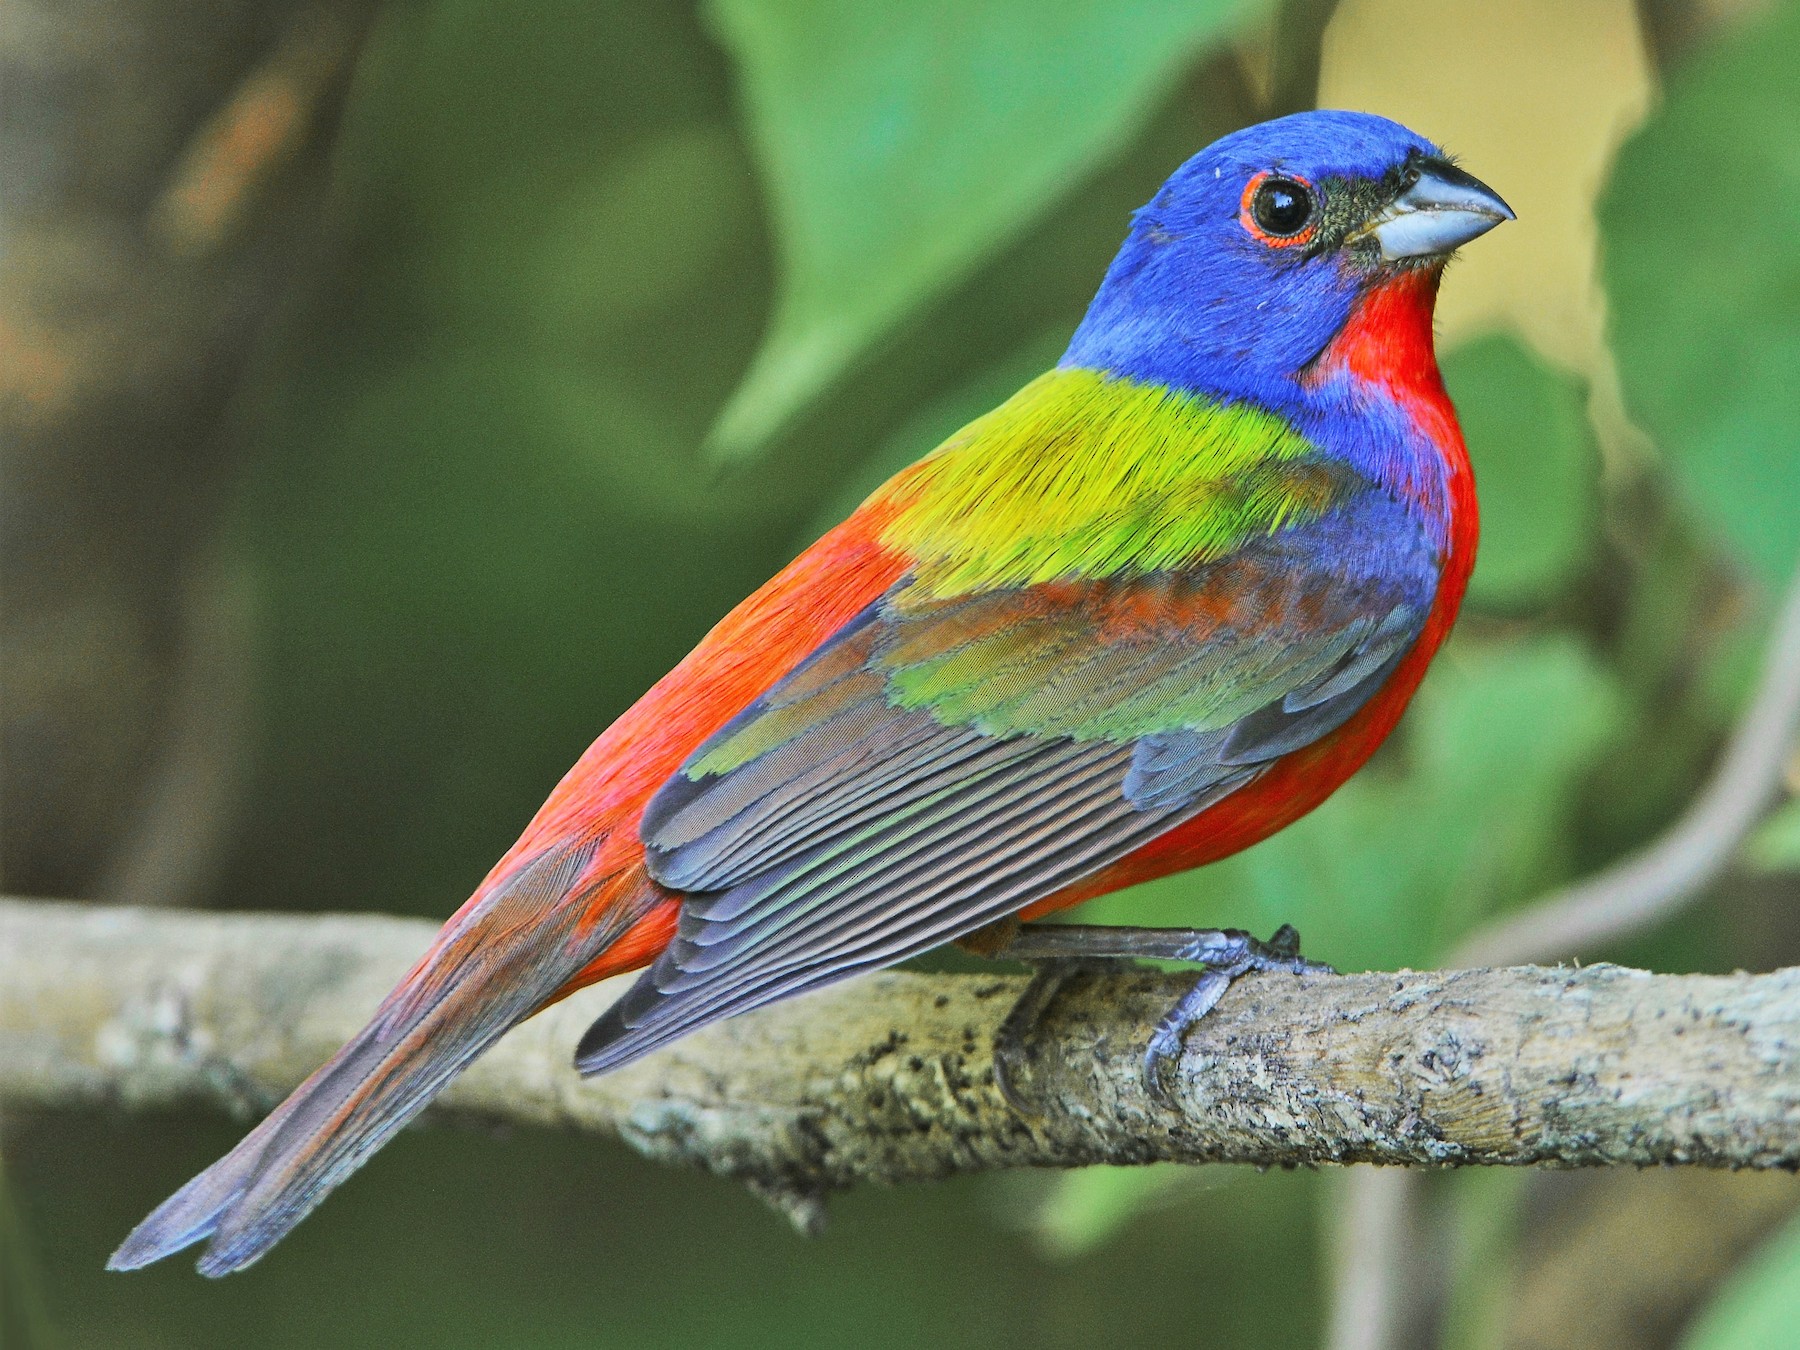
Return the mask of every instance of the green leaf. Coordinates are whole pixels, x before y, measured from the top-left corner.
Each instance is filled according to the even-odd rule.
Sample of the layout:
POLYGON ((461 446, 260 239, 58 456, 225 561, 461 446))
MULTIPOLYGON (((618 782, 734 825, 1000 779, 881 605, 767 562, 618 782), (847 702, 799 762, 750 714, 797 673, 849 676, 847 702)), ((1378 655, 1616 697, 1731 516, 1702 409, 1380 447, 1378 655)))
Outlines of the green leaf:
MULTIPOLYGON (((1251 1251, 1257 1250, 1260 1234, 1281 1245, 1287 1273, 1309 1266, 1312 1254, 1303 1233, 1311 1227, 1309 1211, 1320 1197, 1323 1179, 1317 1172, 1269 1172, 1247 1166, 1157 1164, 1137 1166, 1096 1166, 1054 1174, 1013 1173, 989 1178, 990 1193, 1002 1224, 1029 1232, 1040 1255, 1067 1263, 1088 1257, 1109 1244, 1130 1253, 1133 1241, 1154 1248, 1185 1232, 1204 1231, 1210 1248, 1217 1249, 1220 1232, 1229 1231, 1251 1251), (1124 1238, 1127 1226, 1144 1215, 1169 1213, 1156 1232, 1124 1238)), ((1242 1288, 1251 1271, 1239 1273, 1214 1265, 1199 1279, 1221 1290, 1242 1288)), ((1269 1336, 1258 1334, 1249 1339, 1226 1333, 1215 1314, 1207 1323, 1220 1345, 1271 1345, 1269 1336)))
POLYGON ((544 204, 542 222, 524 239, 502 237, 490 247, 510 253, 511 269, 492 268, 507 282, 517 270, 516 295, 543 333, 575 337, 598 326, 620 327, 669 303, 674 294, 704 277, 727 252, 729 239, 755 214, 749 186, 727 127, 695 122, 633 144, 603 173, 567 174, 555 199, 544 204))
POLYGON ((1763 823, 1744 846, 1744 858, 1751 866, 1764 871, 1800 871, 1800 799, 1787 801, 1763 823))
POLYGON ((1789 1350, 1800 1345, 1800 1220, 1795 1220, 1770 1240, 1729 1278, 1708 1308, 1699 1317, 1682 1342, 1682 1350, 1789 1350))
POLYGON ((660 410, 629 386, 581 364, 472 343, 467 351, 313 382, 294 401, 294 422, 247 477, 238 527, 258 561, 260 598, 270 618, 263 702, 265 782, 253 805, 259 894, 295 906, 320 889, 380 896, 387 906, 437 914, 465 892, 595 732, 676 661, 729 608, 780 565, 796 514, 795 485, 759 464, 724 496, 660 410))
POLYGON ((1621 701, 1614 684, 1582 646, 1565 637, 1548 636, 1499 643, 1458 640, 1441 656, 1401 730, 1402 741, 1310 815, 1257 847, 1206 868, 1093 902, 1087 910, 1101 921, 1273 928, 1287 921, 1299 926, 1308 955, 1349 970, 1428 964, 1479 920, 1529 895, 1557 874, 1570 843, 1572 798, 1619 723, 1621 701))
POLYGON ((1765 582, 1776 583, 1791 570, 1800 541, 1793 510, 1800 497, 1800 290, 1800 71, 1800 6, 1786 4, 1746 27, 1677 74, 1663 108, 1622 150, 1601 210, 1614 341, 1628 405, 1671 457, 1702 513, 1765 582))
POLYGON ((959 280, 1129 137, 1205 42, 1221 33, 1246 0, 917 0, 909 4, 852 3, 848 0, 711 0, 711 22, 736 62, 746 120, 774 217, 782 282, 765 344, 713 428, 710 450, 725 460, 753 453, 909 311, 959 280))
POLYGON ((1469 595, 1474 604, 1511 610, 1541 604, 1565 590, 1581 574, 1598 531, 1598 455, 1587 421, 1582 383, 1546 366, 1516 340, 1495 334, 1462 346, 1444 360, 1443 369, 1472 455, 1480 500, 1481 541, 1469 595))

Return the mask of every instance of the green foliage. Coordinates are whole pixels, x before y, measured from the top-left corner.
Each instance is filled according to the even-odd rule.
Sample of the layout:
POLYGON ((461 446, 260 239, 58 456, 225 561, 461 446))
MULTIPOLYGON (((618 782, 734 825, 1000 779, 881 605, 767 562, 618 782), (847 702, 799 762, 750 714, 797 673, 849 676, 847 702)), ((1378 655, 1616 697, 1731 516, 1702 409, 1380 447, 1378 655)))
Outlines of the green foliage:
POLYGON ((1516 1168, 1467 1168, 1443 1178, 1448 1195, 1451 1277, 1443 1343, 1445 1350, 1496 1350, 1508 1344, 1508 1319, 1515 1293, 1512 1282, 1517 1272, 1512 1258, 1524 1223, 1531 1173, 1516 1168))
MULTIPOLYGON (((234 860, 217 898, 267 907, 451 911, 585 744, 734 603, 890 474, 1053 363, 1135 208, 1169 169, 1244 112, 1212 82, 1179 83, 1247 5, 1236 0, 872 5, 814 0, 713 0, 702 16, 659 0, 558 0, 516 11, 465 0, 386 8, 336 147, 347 271, 270 363, 233 521, 262 585, 262 731, 234 860)), ((1484 525, 1471 609, 1391 747, 1315 815, 1237 859, 1092 905, 1083 917, 1141 923, 1299 926, 1313 955, 1351 969, 1434 962, 1473 926, 1639 841, 1678 811, 1718 738, 1723 710, 1690 694, 1717 677, 1724 632, 1710 559, 1729 548, 1771 584, 1794 562, 1800 484, 1800 11, 1789 6, 1698 56, 1622 156, 1602 212, 1609 297, 1624 393, 1696 509, 1643 511, 1602 492, 1583 386, 1506 336, 1469 343, 1444 361, 1477 467, 1484 525)), ((989 1221, 993 1188, 966 1185, 846 1198, 823 1242, 799 1246, 738 1192, 568 1139, 421 1134, 401 1140, 252 1277, 206 1290, 174 1266, 126 1282, 99 1275, 103 1252, 162 1190, 232 1141, 224 1125, 181 1120, 128 1151, 111 1125, 36 1134, 43 1152, 14 1169, 46 1253, 45 1302, 76 1343, 682 1345, 1081 1345, 1118 1338, 1272 1346, 1315 1344, 1321 1286, 1310 1270, 1317 1177, 1103 1169, 1055 1179, 1030 1223, 1059 1266, 989 1221), (93 1215, 91 1230, 38 1216, 93 1215), (494 1213, 507 1241, 469 1220, 494 1213)), ((1472 1344, 1493 1321, 1517 1178, 1456 1178, 1457 1336, 1472 1344)), ((1761 1307, 1738 1346, 1799 1312, 1770 1311, 1798 1257, 1790 1234, 1707 1321, 1708 1333, 1761 1307)), ((1756 866, 1800 868, 1800 812, 1790 805, 1750 848, 1756 866)), ((1707 950, 1678 932, 1664 951, 1693 964, 1707 950)))
POLYGON ((623 149, 603 172, 574 175, 524 237, 486 237, 470 246, 486 245, 490 256, 474 260, 469 273, 499 287, 527 323, 546 333, 598 336, 629 333, 672 299, 717 280, 720 263, 730 261, 732 237, 756 209, 752 186, 735 139, 722 123, 696 122, 664 128, 623 149))
POLYGON ((65 1343, 52 1321, 44 1293, 44 1273, 38 1251, 36 1237, 17 1203, 4 1156, 0 1154, 0 1346, 16 1347, 20 1350, 56 1350, 65 1343))
POLYGON ((1769 1241, 1732 1276, 1682 1340, 1682 1350, 1795 1350, 1800 1347, 1800 1221, 1794 1221, 1769 1241))
POLYGON ((1552 600, 1580 580, 1597 542, 1599 516, 1598 455, 1587 420, 1585 391, 1577 380, 1549 368, 1515 339, 1495 334, 1458 348, 1443 360, 1444 376, 1457 408, 1476 474, 1481 516, 1481 540, 1469 595, 1477 606, 1515 611, 1552 600))
POLYGON ((1215 1174, 1170 1163, 1136 1167, 1095 1166, 1056 1176, 1048 1187, 1042 1187, 1029 1218, 1029 1228, 1041 1248, 1050 1256, 1066 1260, 1079 1256, 1118 1236, 1130 1221, 1153 1209, 1169 1207, 1202 1192, 1209 1192, 1239 1177, 1237 1169, 1209 1169, 1215 1174))
POLYGON ((734 131, 718 58, 691 13, 648 0, 635 11, 568 0, 535 8, 528 24, 466 0, 388 10, 360 70, 342 136, 340 179, 353 268, 342 293, 299 319, 256 427, 261 449, 248 466, 234 524, 258 570, 265 617, 262 767, 246 803, 247 834, 224 888, 271 906, 367 906, 443 915, 464 896, 584 745, 728 608, 787 559, 787 541, 831 486, 758 463, 737 476, 726 495, 695 448, 754 345, 770 272, 751 166, 734 131))
POLYGON ((1127 139, 1202 44, 1246 7, 1241 0, 1053 0, 924 0, 902 5, 853 4, 840 0, 712 0, 709 13, 737 65, 746 118, 775 220, 783 282, 765 344, 713 430, 713 449, 726 458, 753 453, 910 310, 958 281, 1127 139))
POLYGON ((1747 842, 1744 852, 1746 861, 1758 869, 1768 871, 1800 871, 1800 800, 1790 800, 1774 813, 1747 842))
POLYGON ((479 336, 592 352, 591 333, 615 332, 653 305, 684 304, 693 291, 747 266, 766 276, 751 169, 732 132, 725 100, 692 19, 676 6, 602 6, 559 0, 534 6, 529 22, 473 0, 437 0, 387 10, 361 61, 337 159, 353 234, 360 319, 370 307, 404 320, 380 334, 380 346, 467 342, 476 324, 497 325, 479 336))
POLYGON ((1778 587, 1800 552, 1795 506, 1800 502, 1800 290, 1800 97, 1800 6, 1785 3, 1733 34, 1677 74, 1661 112, 1622 149, 1601 213, 1615 348, 1628 403, 1666 452, 1710 524, 1765 584, 1778 587))
POLYGON ((1311 1259, 1309 1224, 1320 1188, 1315 1174, 1280 1174, 1211 1186, 1203 1210, 1177 1209, 1148 1219, 1073 1265, 1049 1259, 996 1221, 986 1188, 968 1183, 863 1190, 832 1199, 832 1226, 817 1240, 801 1239, 745 1191, 713 1176, 656 1166, 599 1140, 551 1131, 490 1132, 436 1128, 409 1131, 250 1275, 213 1283, 172 1261, 126 1280, 101 1269, 107 1247, 159 1197, 164 1171, 188 1174, 231 1145, 243 1127, 215 1117, 134 1117, 129 1124, 76 1115, 33 1134, 21 1166, 39 1217, 36 1227, 51 1274, 45 1293, 68 1346, 91 1350, 143 1347, 253 1347, 258 1350, 430 1347, 434 1350, 839 1350, 1083 1350, 1116 1343, 1181 1346, 1191 1338, 1197 1301, 1218 1344, 1301 1350, 1317 1346, 1324 1290, 1298 1274, 1311 1259), (134 1167, 120 1171, 95 1163, 129 1147, 134 1167), (44 1221, 79 1214, 83 1227, 44 1221), (1266 1312, 1279 1291, 1280 1318, 1266 1312), (143 1160, 161 1158, 154 1178, 143 1160))

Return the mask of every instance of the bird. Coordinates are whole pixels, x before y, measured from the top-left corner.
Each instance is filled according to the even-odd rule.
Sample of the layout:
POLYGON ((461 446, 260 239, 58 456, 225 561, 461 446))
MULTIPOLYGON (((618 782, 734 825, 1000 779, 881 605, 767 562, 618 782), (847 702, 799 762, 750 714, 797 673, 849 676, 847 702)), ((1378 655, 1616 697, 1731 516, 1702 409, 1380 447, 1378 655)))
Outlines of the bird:
POLYGON ((256 1262, 506 1030, 581 987, 635 969, 643 973, 579 1040, 574 1066, 585 1075, 610 1070, 713 1022, 959 941, 986 951, 1187 954, 1209 968, 1151 1046, 1154 1060, 1245 970, 1306 968, 1290 929, 1263 943, 1231 929, 1154 940, 1159 931, 1030 923, 1089 898, 1237 853, 1313 810, 1363 764, 1393 729, 1457 616, 1479 531, 1472 468, 1434 357, 1434 304, 1446 263, 1458 248, 1514 216, 1504 201, 1429 140, 1374 113, 1313 110, 1237 130, 1192 156, 1139 211, 1059 363, 897 475, 730 613, 591 745, 366 1026, 231 1150, 146 1217, 108 1262, 132 1270, 203 1241, 199 1272, 216 1277, 256 1262))

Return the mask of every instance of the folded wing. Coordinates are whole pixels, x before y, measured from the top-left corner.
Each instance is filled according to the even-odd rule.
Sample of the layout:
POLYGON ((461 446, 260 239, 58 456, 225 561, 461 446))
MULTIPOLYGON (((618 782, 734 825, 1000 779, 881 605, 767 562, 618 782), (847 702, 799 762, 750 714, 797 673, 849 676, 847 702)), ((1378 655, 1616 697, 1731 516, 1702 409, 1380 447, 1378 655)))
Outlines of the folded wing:
POLYGON ((1255 539, 1228 557, 1176 572, 1034 585, 939 598, 902 581, 701 747, 652 799, 640 826, 653 877, 688 894, 677 939, 582 1041, 577 1064, 590 1073, 614 1067, 713 1020, 923 952, 1037 901, 1111 863, 1251 781, 1278 757, 1329 733, 1362 707, 1417 638, 1432 596, 1433 572, 1420 541, 1399 540, 1394 567, 1345 571, 1320 562, 1331 554, 1305 528, 1255 539))

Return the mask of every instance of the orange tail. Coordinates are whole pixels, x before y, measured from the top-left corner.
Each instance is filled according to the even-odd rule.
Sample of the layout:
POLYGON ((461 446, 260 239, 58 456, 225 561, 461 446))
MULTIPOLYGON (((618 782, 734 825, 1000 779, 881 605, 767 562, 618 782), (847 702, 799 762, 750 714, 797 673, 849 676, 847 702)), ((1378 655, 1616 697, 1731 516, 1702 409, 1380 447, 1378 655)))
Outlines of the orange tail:
POLYGON ((108 1262, 111 1270, 135 1269, 210 1237, 196 1267, 207 1276, 221 1276, 254 1263, 437 1095, 462 1069, 512 1027, 551 1001, 626 929, 652 896, 632 893, 606 908, 606 920, 594 925, 590 901, 598 884, 582 876, 594 853, 592 843, 555 847, 531 859, 452 919, 425 958, 387 998, 371 1022, 231 1151, 157 1208, 135 1229, 108 1262))

